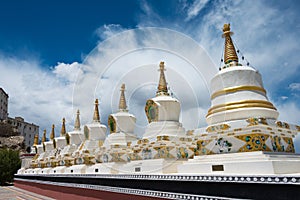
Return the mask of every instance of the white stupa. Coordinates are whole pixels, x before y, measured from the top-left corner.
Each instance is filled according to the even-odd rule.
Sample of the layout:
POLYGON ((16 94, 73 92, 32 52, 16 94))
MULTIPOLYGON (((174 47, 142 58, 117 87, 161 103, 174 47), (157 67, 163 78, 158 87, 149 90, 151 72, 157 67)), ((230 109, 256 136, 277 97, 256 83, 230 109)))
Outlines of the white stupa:
POLYGON ((158 136, 165 137, 169 137, 170 140, 175 140, 179 137, 185 135, 185 130, 182 125, 179 121, 180 111, 180 102, 175 98, 169 95, 165 76, 164 72, 165 70, 164 66, 164 62, 160 62, 160 77, 158 87, 158 89, 154 98, 147 100, 145 110, 149 123, 147 127, 143 136, 143 139, 146 139, 150 141, 156 140, 158 136))
POLYGON ((70 144, 79 145, 84 141, 84 134, 82 130, 81 131, 80 122, 80 112, 81 111, 77 110, 75 121, 74 127, 73 131, 69 132, 68 133, 70 140, 70 144))
POLYGON ((61 135, 60 137, 56 139, 57 143, 57 147, 58 147, 64 144, 65 141, 66 143, 66 144, 63 148, 60 153, 60 155, 62 155, 62 157, 58 159, 62 160, 66 160, 66 158, 70 158, 71 154, 75 151, 82 142, 84 139, 84 135, 80 128, 79 111, 77 111, 77 115, 75 121, 74 130, 67 133, 66 130, 65 123, 65 119, 63 119, 63 122, 61 130, 61 135))
POLYGON ((257 117, 276 120, 279 114, 276 109, 266 96, 266 91, 263 86, 262 79, 260 73, 251 67, 247 66, 242 66, 238 61, 238 57, 234 46, 230 36, 233 34, 230 30, 230 26, 225 26, 223 30, 223 36, 225 39, 225 46, 224 61, 225 65, 211 81, 211 107, 208 111, 206 119, 209 125, 215 124, 226 121, 247 119, 251 117, 257 117))
POLYGON ((99 103, 98 104, 98 99, 95 100, 95 105, 93 119, 92 123, 88 124, 84 126, 84 132, 85 140, 83 144, 81 144, 80 150, 87 150, 91 152, 91 151, 95 151, 99 146, 102 146, 106 137, 106 131, 107 127, 105 125, 101 124, 100 119, 99 111, 98 107, 99 103))
POLYGON ((197 146, 196 156, 190 161, 185 163, 178 168, 180 173, 212 173, 231 174, 235 173, 242 174, 278 174, 297 173, 300 166, 299 157, 292 154, 295 152, 293 140, 299 130, 298 126, 276 120, 279 114, 274 106, 268 99, 263 85, 261 76, 258 71, 248 66, 242 66, 238 61, 238 57, 231 38, 230 24, 225 24, 223 30, 223 36, 225 39, 224 65, 211 81, 211 107, 208 111, 206 118, 208 125, 206 128, 201 128, 194 131, 195 139, 197 146))
POLYGON ((136 122, 136 117, 128 112, 127 107, 126 100, 124 92, 125 92, 125 84, 122 84, 119 104, 119 111, 116 113, 109 115, 108 121, 108 125, 110 129, 110 135, 107 136, 104 146, 107 148, 109 148, 113 146, 125 147, 130 146, 131 143, 137 139, 136 135, 134 135, 134 130, 136 122))
POLYGON ((65 118, 63 118, 62 122, 62 126, 61 130, 60 135, 59 137, 55 137, 54 140, 55 146, 54 144, 55 148, 57 148, 60 152, 68 143, 66 139, 66 135, 65 122, 65 118))

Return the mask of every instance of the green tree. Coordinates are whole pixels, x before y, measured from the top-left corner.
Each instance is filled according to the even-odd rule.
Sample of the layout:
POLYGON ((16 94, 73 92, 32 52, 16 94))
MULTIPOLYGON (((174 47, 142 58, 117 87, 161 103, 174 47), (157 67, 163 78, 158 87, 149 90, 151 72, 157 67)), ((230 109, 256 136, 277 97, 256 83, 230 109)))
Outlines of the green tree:
POLYGON ((14 175, 21 166, 21 161, 19 157, 19 153, 20 152, 9 149, 0 149, 0 185, 4 185, 13 181, 14 175))

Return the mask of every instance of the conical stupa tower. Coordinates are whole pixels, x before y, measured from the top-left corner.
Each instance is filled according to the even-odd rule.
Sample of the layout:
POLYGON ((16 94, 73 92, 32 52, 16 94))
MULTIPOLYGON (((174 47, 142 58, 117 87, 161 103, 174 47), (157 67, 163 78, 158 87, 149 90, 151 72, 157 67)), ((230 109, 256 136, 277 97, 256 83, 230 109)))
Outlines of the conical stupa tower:
POLYGON ((30 153, 33 154, 37 154, 37 147, 39 144, 38 145, 39 141, 39 134, 35 134, 34 137, 34 144, 32 145, 30 153))
POLYGON ((100 117, 98 105, 99 105, 98 99, 95 100, 95 105, 93 118, 93 122, 100 122, 100 117))
POLYGON ((60 135, 61 137, 65 137, 66 133, 65 120, 65 118, 63 118, 62 121, 62 125, 60 135))
POLYGON ((80 131, 81 130, 80 125, 80 116, 79 118, 80 114, 80 112, 81 111, 77 110, 76 118, 74 126, 74 130, 80 131))
POLYGON ((60 135, 59 137, 55 137, 53 140, 54 144, 55 142, 55 147, 58 149, 62 149, 67 145, 66 138, 67 134, 65 124, 65 118, 62 119, 62 124, 61 128, 60 135))
POLYGON ((81 147, 81 150, 95 151, 100 146, 102 146, 106 137, 106 131, 107 127, 103 124, 101 124, 100 119, 99 109, 98 107, 99 103, 98 99, 95 100, 94 109, 93 119, 92 123, 88 124, 84 126, 84 135, 85 139, 84 143, 81 147))
POLYGON ((125 84, 122 84, 120 91, 119 110, 118 112, 113 114, 109 115, 108 120, 108 125, 110 129, 110 135, 106 138, 105 142, 105 146, 111 146, 109 147, 116 145, 124 147, 128 146, 131 142, 137 139, 135 135, 134 134, 134 130, 136 122, 136 119, 134 115, 129 113, 127 107, 127 105, 125 95, 125 84))
POLYGON ((84 136, 83 132, 80 127, 80 112, 81 111, 77 110, 74 124, 74 128, 73 131, 67 133, 66 135, 67 139, 69 136, 69 143, 73 145, 79 145, 83 140, 84 142, 84 136))
POLYGON ((208 111, 206 119, 209 125, 216 124, 226 121, 246 119, 252 117, 256 117, 276 120, 278 116, 278 112, 272 103, 267 99, 266 91, 263 86, 262 79, 260 73, 254 69, 248 66, 243 66, 238 63, 238 57, 233 43, 231 37, 230 24, 225 24, 223 30, 223 36, 225 39, 224 61, 225 65, 211 81, 211 107, 208 111))
POLYGON ((42 141, 44 148, 45 153, 44 157, 47 157, 54 148, 54 144, 53 143, 55 135, 54 129, 55 127, 53 123, 51 130, 50 135, 49 134, 50 140, 48 141, 46 141, 46 130, 44 130, 44 135, 42 139, 42 141))
POLYGON ((34 142, 33 146, 37 146, 38 144, 38 139, 39 135, 37 134, 35 134, 34 138, 34 142))
POLYGON ((42 143, 46 142, 46 130, 44 130, 43 133, 42 142, 41 140, 42 143))
POLYGON ((50 135, 50 140, 53 140, 55 137, 55 126, 56 125, 52 124, 52 127, 50 135))
POLYGON ((176 138, 180 135, 184 135, 185 130, 184 129, 179 121, 180 111, 180 102, 175 98, 170 96, 168 92, 167 84, 165 74, 165 67, 164 62, 161 62, 159 66, 160 77, 156 94, 156 97, 149 99, 146 103, 145 110, 147 118, 148 118, 149 124, 146 129, 145 133, 143 137, 145 139, 151 140, 155 139, 159 136, 165 136, 170 139, 176 138))

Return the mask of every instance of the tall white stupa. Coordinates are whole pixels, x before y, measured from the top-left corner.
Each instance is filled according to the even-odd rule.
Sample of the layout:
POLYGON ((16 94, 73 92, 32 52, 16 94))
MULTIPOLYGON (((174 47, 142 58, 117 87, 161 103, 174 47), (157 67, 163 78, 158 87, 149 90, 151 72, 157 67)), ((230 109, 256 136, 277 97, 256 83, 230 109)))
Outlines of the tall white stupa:
POLYGON ((223 36, 225 39, 224 65, 219 72, 211 81, 211 107, 208 111, 206 119, 209 125, 216 124, 226 121, 240 120, 247 119, 251 117, 256 117, 274 120, 276 120, 279 114, 273 104, 268 100, 265 88, 264 90, 262 79, 260 73, 251 67, 247 66, 242 66, 239 62, 237 54, 231 38, 232 33, 230 30, 230 24, 224 25, 222 38, 223 36))
POLYGON ((197 144, 197 149, 195 158, 179 167, 179 172, 186 173, 225 173, 229 174, 233 173, 246 174, 277 174, 296 173, 300 165, 299 158, 293 154, 295 152, 293 139, 300 130, 299 126, 280 121, 277 118, 279 114, 274 106, 268 99, 263 85, 261 76, 258 71, 250 67, 239 64, 237 54, 231 38, 230 24, 224 24, 222 37, 225 38, 224 61, 224 65, 211 81, 211 107, 208 111, 206 118, 208 125, 206 128, 202 128, 194 130, 195 141, 197 144))

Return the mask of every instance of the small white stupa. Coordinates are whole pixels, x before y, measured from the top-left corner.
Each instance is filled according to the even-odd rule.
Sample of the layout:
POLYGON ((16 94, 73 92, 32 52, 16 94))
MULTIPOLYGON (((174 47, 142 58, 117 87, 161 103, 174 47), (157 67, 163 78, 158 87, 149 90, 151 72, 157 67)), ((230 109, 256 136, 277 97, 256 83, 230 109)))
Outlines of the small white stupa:
POLYGON ((130 145, 133 141, 137 140, 136 134, 135 136, 134 134, 134 130, 136 122, 136 117, 128 112, 127 107, 125 95, 125 84, 122 84, 119 104, 119 111, 116 113, 109 115, 108 121, 108 125, 110 129, 110 135, 108 135, 105 141, 104 145, 107 149, 111 147, 116 146, 125 148, 130 145))
POLYGON ((93 119, 92 123, 88 124, 84 126, 84 132, 85 140, 83 144, 81 144, 80 150, 88 150, 89 152, 93 152, 100 146, 102 146, 106 137, 106 131, 107 127, 103 124, 101 124, 100 119, 99 111, 98 107, 99 103, 98 104, 98 99, 95 100, 95 105, 93 119))
POLYGON ((147 100, 145 108, 146 115, 148 119, 149 123, 143 136, 143 139, 146 139, 150 141, 155 141, 159 137, 167 137, 171 140, 177 140, 181 136, 182 138, 185 134, 185 130, 182 125, 179 121, 180 111, 181 111, 180 106, 180 102, 175 98, 169 95, 167 87, 167 84, 164 72, 165 71, 164 62, 161 62, 159 72, 160 70, 160 77, 158 87, 158 89, 154 98, 147 100))
POLYGON ((67 145, 66 135, 65 122, 65 118, 63 118, 62 122, 62 126, 61 130, 60 135, 59 137, 55 137, 54 140, 55 148, 57 148, 59 152, 67 145))
POLYGON ((80 122, 80 112, 81 111, 77 110, 75 121, 74 127, 73 131, 69 132, 68 133, 70 140, 70 144, 80 145, 84 140, 84 134, 82 130, 81 131, 80 122))

